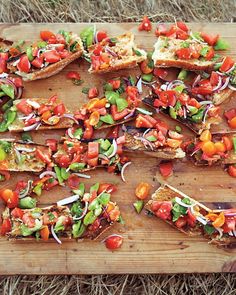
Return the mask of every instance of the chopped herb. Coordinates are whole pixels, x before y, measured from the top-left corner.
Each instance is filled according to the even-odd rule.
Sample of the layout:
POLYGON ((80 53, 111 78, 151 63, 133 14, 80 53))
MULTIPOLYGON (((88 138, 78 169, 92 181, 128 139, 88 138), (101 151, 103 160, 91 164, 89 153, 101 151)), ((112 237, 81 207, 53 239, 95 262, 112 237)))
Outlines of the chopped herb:
POLYGON ((21 135, 21 137, 22 141, 27 142, 32 142, 32 138, 30 134, 27 132, 23 132, 21 135))
POLYGON ((215 228, 212 226, 207 224, 207 225, 204 226, 204 231, 207 233, 205 234, 211 235, 215 232, 215 228))
POLYGON ((138 56, 142 56, 142 53, 138 50, 134 48, 132 48, 134 53, 138 56))
POLYGON ((74 84, 78 86, 84 83, 84 80, 80 79, 81 80, 76 79, 72 79, 73 84, 74 84))
POLYGON ((87 94, 88 94, 90 88, 86 87, 83 87, 82 89, 82 93, 87 94))
POLYGON ((153 142, 157 141, 157 138, 154 136, 150 136, 146 137, 147 140, 151 142, 153 142))
POLYGON ((181 44, 181 47, 185 48, 189 48, 190 44, 189 42, 185 41, 184 40, 181 44))
POLYGON ((144 201, 142 200, 137 200, 137 201, 133 203, 133 205, 137 213, 139 214, 142 210, 144 206, 144 201))
POLYGON ((118 39, 116 38, 110 38, 110 42, 115 44, 116 43, 118 42, 118 39))
POLYGON ((182 131, 182 128, 180 126, 176 125, 175 130, 179 133, 183 132, 182 131))

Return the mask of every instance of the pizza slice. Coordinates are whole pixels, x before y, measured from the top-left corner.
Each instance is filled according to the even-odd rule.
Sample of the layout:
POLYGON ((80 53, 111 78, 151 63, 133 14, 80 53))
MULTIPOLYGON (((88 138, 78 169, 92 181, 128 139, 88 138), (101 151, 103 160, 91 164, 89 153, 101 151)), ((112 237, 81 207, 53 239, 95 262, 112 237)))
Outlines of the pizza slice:
POLYGON ((79 36, 72 32, 61 30, 56 34, 49 31, 40 31, 40 37, 41 39, 30 44, 24 44, 14 43, 8 50, 7 68, 10 72, 21 76, 25 81, 29 81, 47 78, 56 74, 69 64, 80 57, 81 57, 84 51, 82 42, 79 36))
POLYGON ((13 105, 6 109, 3 115, 2 120, 0 124, 0 132, 4 132, 8 130, 14 132, 18 132, 35 130, 59 129, 68 128, 73 126, 74 122, 78 123, 74 118, 72 114, 68 111, 63 103, 56 96, 52 96, 52 97, 48 99, 44 98, 30 98, 26 99, 14 100, 13 105))
POLYGON ((236 242, 235 229, 236 209, 232 209, 212 210, 199 202, 193 199, 176 189, 168 185, 164 185, 158 189, 152 196, 152 199, 147 203, 146 208, 149 212, 168 223, 168 224, 189 236, 197 236, 205 238, 212 244, 225 248, 229 248, 235 245, 236 242))
POLYGON ((100 73, 111 72, 116 71, 122 69, 132 68, 136 66, 141 62, 145 60, 147 55, 145 51, 137 47, 134 41, 134 36, 130 31, 124 34, 113 38, 106 38, 97 44, 93 45, 88 48, 91 61, 91 66, 89 69, 89 73, 100 73))

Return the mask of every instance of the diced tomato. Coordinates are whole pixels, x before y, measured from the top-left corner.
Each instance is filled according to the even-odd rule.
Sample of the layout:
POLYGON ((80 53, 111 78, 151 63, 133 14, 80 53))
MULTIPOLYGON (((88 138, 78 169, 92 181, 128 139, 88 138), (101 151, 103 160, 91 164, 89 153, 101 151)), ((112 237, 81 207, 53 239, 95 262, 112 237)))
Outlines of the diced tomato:
POLYGON ((213 47, 210 47, 208 52, 205 57, 207 59, 205 60, 210 60, 214 57, 215 53, 213 47))
POLYGON ((32 113, 32 106, 31 106, 28 104, 26 99, 21 99, 19 103, 16 104, 16 108, 22 113, 26 115, 28 115, 32 113))
POLYGON ((43 53, 44 60, 49 63, 53 63, 58 62, 61 58, 59 54, 56 50, 50 50, 52 51, 47 51, 43 53))
POLYGON ((7 52, 0 52, 0 58, 6 61, 7 61, 9 57, 9 53, 7 52))
POLYGON ((70 56, 72 53, 65 49, 63 50, 58 52, 60 56, 61 59, 64 59, 70 56))
POLYGON ((143 127, 148 128, 152 128, 154 126, 153 123, 150 122, 144 115, 140 114, 139 114, 136 119, 135 124, 136 128, 140 128, 143 127))
MULTIPOLYGON (((62 44, 66 44, 66 41, 63 35, 61 34, 56 34, 56 37, 55 35, 57 43, 62 44)), ((58 50, 58 45, 57 48, 58 50)))
POLYGON ((213 117, 217 117, 219 115, 220 111, 220 106, 215 106, 211 108, 210 108, 208 112, 208 116, 213 117))
POLYGON ((166 162, 165 160, 165 162, 161 162, 159 165, 160 172, 163 177, 166 178, 173 174, 173 163, 170 161, 166 162))
POLYGON ((225 222, 223 226, 222 225, 223 231, 224 233, 228 233, 228 232, 236 230, 235 229, 236 221, 234 217, 225 217, 225 222))
POLYGON ((236 166, 234 165, 230 165, 228 168, 228 174, 232 177, 236 177, 236 166))
POLYGON ((216 150, 219 154, 227 152, 226 151, 226 147, 223 142, 222 142, 219 141, 214 143, 215 145, 216 150))
POLYGON ((216 155, 216 150, 217 152, 215 145, 212 141, 206 141, 202 144, 201 148, 204 154, 205 154, 210 157, 214 155, 215 153, 216 155))
POLYGON ((23 85, 22 78, 18 77, 11 77, 10 80, 12 80, 14 84, 15 84, 17 88, 19 87, 23 87, 23 85))
POLYGON ((151 67, 149 67, 149 63, 148 60, 144 60, 144 61, 140 63, 140 68, 142 72, 142 73, 146 74, 150 74, 153 70, 153 68, 151 67))
POLYGON ((26 54, 25 54, 21 56, 20 59, 19 63, 17 65, 18 70, 21 72, 29 73, 28 72, 30 71, 31 65, 29 60, 26 54))
POLYGON ((24 214, 23 210, 17 207, 13 209, 11 213, 11 216, 15 218, 20 218, 21 220, 24 214))
POLYGON ((40 37, 43 41, 47 41, 51 38, 56 38, 55 34, 49 31, 41 31, 40 33, 40 37))
POLYGON ((111 108, 111 114, 114 120, 117 121, 123 119, 126 115, 130 114, 129 113, 128 109, 124 109, 123 111, 119 112, 117 111, 117 107, 116 105, 112 105, 111 108))
POLYGON ((51 189, 59 184, 59 182, 55 179, 50 178, 44 183, 43 188, 44 189, 47 191, 51 190, 51 189))
POLYGON ((215 72, 213 71, 211 74, 210 78, 210 82, 212 86, 217 86, 219 82, 219 75, 215 72))
POLYGON ((214 46, 219 38, 219 37, 218 33, 217 35, 210 35, 206 33, 202 32, 200 34, 201 36, 204 40, 206 42, 211 46, 214 46))
POLYGON ((99 92, 98 91, 97 87, 92 87, 94 88, 90 88, 88 94, 88 98, 90 99, 98 97, 99 92))
POLYGON ((186 32, 190 31, 189 30, 189 29, 185 23, 181 21, 179 21, 175 24, 177 24, 177 27, 186 32))
POLYGON ((191 106, 195 107, 199 109, 201 106, 201 104, 194 98, 190 98, 189 102, 188 100, 188 105, 191 106))
POLYGON ((151 206, 151 210, 154 212, 158 210, 159 210, 160 206, 161 206, 162 202, 158 201, 152 201, 151 206))
POLYGON ((1 57, 0 58, 0 74, 8 72, 7 71, 7 64, 6 60, 1 57))
POLYGON ((233 59, 230 57, 226 57, 223 62, 223 63, 220 68, 219 70, 222 72, 226 72, 233 67, 234 63, 235 63, 233 59))
POLYGON ((183 105, 187 105, 190 99, 189 95, 185 93, 181 93, 178 98, 178 99, 181 103, 183 105))
POLYGON ((116 165, 111 165, 107 167, 108 174, 109 173, 114 173, 116 169, 116 165))
POLYGON ((84 139, 88 140, 92 138, 93 134, 93 127, 90 125, 88 120, 85 120, 84 122, 85 130, 83 134, 83 139, 84 139))
POLYGON ((121 246, 123 242, 123 237, 116 235, 118 236, 114 235, 112 235, 107 238, 106 237, 105 244, 107 249, 111 250, 115 250, 121 247, 121 246))
POLYGON ((12 225, 11 227, 11 222, 9 218, 5 219, 4 219, 1 226, 0 231, 1 236, 5 236, 7 233, 11 231, 12 225))
POLYGON ((52 211, 51 213, 50 211, 50 216, 48 213, 44 213, 43 218, 43 225, 48 225, 55 224, 57 221, 58 217, 58 213, 56 211, 52 211))
POLYGON ((100 183, 98 191, 98 194, 100 194, 105 191, 109 193, 113 193, 113 192, 117 191, 117 187, 113 184, 107 183, 100 183))
POLYGON ((181 146, 182 142, 182 140, 178 139, 174 139, 168 138, 166 142, 166 144, 170 147, 175 149, 181 146))
POLYGON ((53 113, 58 116, 60 116, 64 114, 65 114, 66 110, 65 105, 62 103, 58 104, 53 110, 53 113))
POLYGON ((88 165, 94 167, 96 167, 98 164, 98 157, 93 157, 95 158, 91 158, 87 160, 88 165))
POLYGON ((95 34, 97 34, 96 38, 97 36, 97 41, 100 42, 104 39, 106 39, 108 36, 106 32, 107 31, 99 31, 95 34))
POLYGON ((229 128, 236 129, 236 116, 232 118, 233 119, 228 120, 228 125, 231 127, 229 128))
POLYGON ((57 147, 58 141, 55 139, 47 139, 46 141, 46 145, 49 147, 52 152, 56 152, 57 151, 57 147))
POLYGON ((18 194, 27 187, 28 183, 26 181, 22 180, 21 180, 19 181, 18 181, 16 185, 15 190, 18 194))
POLYGON ((158 37, 162 35, 166 35, 168 31, 168 29, 166 25, 164 24, 159 24, 156 29, 155 31, 155 35, 158 37))
POLYGON ((158 119, 156 124, 155 127, 158 131, 161 131, 164 136, 166 135, 168 130, 169 130, 169 127, 167 123, 158 119))
POLYGON ((154 212, 156 216, 164 220, 170 220, 171 218, 172 202, 170 201, 163 201, 163 203, 162 201, 158 210, 154 212))
POLYGON ((183 135, 175 131, 171 130, 169 130, 168 134, 171 139, 182 140, 183 139, 183 135))
POLYGON ((97 142, 89 142, 88 145, 88 158, 91 159, 98 156, 99 152, 99 143, 97 142))
POLYGON ((139 28, 138 26, 139 31, 143 31, 143 30, 147 31, 151 31, 152 27, 151 21, 149 20, 147 16, 144 16, 142 22, 139 26, 139 28))
POLYGON ((179 228, 184 228, 182 227, 186 226, 187 222, 187 218, 185 217, 179 217, 177 221, 175 223, 176 227, 179 228))
POLYGON ((106 136, 106 138, 111 139, 113 139, 118 138, 119 134, 119 125, 112 127, 109 131, 106 136))
POLYGON ((176 103, 176 92, 173 90, 168 90, 166 91, 162 91, 159 96, 160 100, 165 103, 167 103, 168 106, 174 106, 176 103))
POLYGON ((166 78, 168 74, 168 70, 164 68, 154 68, 153 74, 155 74, 153 75, 162 79, 165 79, 166 78))
POLYGON ((99 122, 100 118, 100 114, 99 111, 95 111, 91 113, 89 117, 89 124, 92 126, 96 126, 99 122))
POLYGON ((190 209, 188 209, 188 213, 186 214, 188 214, 187 221, 188 225, 191 225, 189 226, 194 227, 196 223, 196 219, 195 214, 194 216, 190 209))
POLYGON ((50 164, 51 162, 51 153, 40 150, 40 148, 37 148, 35 154, 36 158, 40 159, 43 162, 47 164, 50 164))
POLYGON ((39 57, 36 57, 31 63, 34 67, 39 68, 41 68, 43 64, 43 58, 39 57))
POLYGON ((13 191, 9 189, 4 189, 0 191, 0 198, 5 202, 7 207, 9 208, 13 208, 17 207, 17 206, 19 202, 19 196, 17 192, 15 191, 13 191))
POLYGON ((233 144, 232 139, 227 136, 224 136, 223 135, 222 140, 225 146, 227 151, 228 151, 232 150, 233 146, 233 144))
POLYGON ((111 84, 114 91, 115 90, 119 89, 119 88, 121 84, 121 83, 120 79, 115 79, 117 80, 109 80, 109 84, 111 84))
POLYGON ((43 241, 48 241, 50 233, 48 226, 44 226, 40 231, 40 235, 43 241))
POLYGON ((210 131, 209 130, 205 130, 201 133, 200 138, 200 140, 203 141, 211 141, 212 139, 212 135, 210 131))
POLYGON ((140 182, 136 188, 135 190, 135 194, 137 198, 143 200, 147 198, 150 192, 151 187, 148 183, 144 182, 140 182))
MULTIPOLYGON (((59 53, 59 55, 61 51, 62 53, 65 47, 65 45, 63 44, 57 44, 56 48, 55 48, 59 53)), ((67 50, 66 49, 66 51, 67 51, 67 50)))
POLYGON ((75 71, 71 71, 66 74, 66 78, 69 79, 81 80, 81 77, 79 73, 75 71))
POLYGON ((191 53, 191 57, 195 59, 198 59, 200 56, 200 52, 202 47, 201 46, 199 43, 194 43, 192 44, 191 44, 189 48, 190 48, 191 53))
POLYGON ((68 179, 67 181, 68 185, 71 189, 78 189, 78 188, 80 181, 79 176, 78 176, 75 174, 71 174, 68 179))
POLYGON ((211 94, 213 92, 213 88, 209 80, 205 79, 206 80, 203 80, 199 82, 199 86, 197 87, 192 88, 191 92, 194 94, 199 94, 204 95, 211 94))
POLYGON ((224 112, 224 116, 225 116, 227 120, 230 120, 236 116, 236 108, 231 108, 233 109, 230 109, 224 112))
POLYGON ((95 45, 95 46, 93 50, 93 53, 96 57, 97 55, 96 60, 98 60, 99 58, 99 63, 100 65, 100 57, 99 57, 103 50, 103 49, 102 45, 99 44, 95 45))
POLYGON ((184 40, 188 39, 189 35, 188 33, 182 30, 176 30, 176 38, 182 40, 184 40))
POLYGON ((175 52, 178 58, 180 59, 184 59, 188 60, 191 59, 191 52, 190 48, 181 48, 177 50, 175 51, 177 52, 175 52))
POLYGON ((136 107, 139 105, 140 101, 138 93, 138 90, 136 86, 127 86, 126 89, 127 96, 127 100, 130 106, 131 105, 132 105, 136 107))

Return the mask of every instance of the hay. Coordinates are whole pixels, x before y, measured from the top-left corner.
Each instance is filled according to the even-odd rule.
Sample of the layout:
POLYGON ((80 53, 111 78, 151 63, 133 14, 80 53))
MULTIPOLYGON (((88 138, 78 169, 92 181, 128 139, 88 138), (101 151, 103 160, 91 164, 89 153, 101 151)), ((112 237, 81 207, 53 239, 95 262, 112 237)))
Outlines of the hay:
MULTIPOLYGON (((190 21, 233 22, 236 18, 236 5, 234 0, 163 0, 145 0, 133 1, 126 0, 96 1, 82 0, 84 1, 74 0, 67 1, 59 0, 0 0, 0 22, 58 22, 122 22, 139 21, 145 13, 155 22, 162 21, 173 21, 175 18, 190 21)), ((103 275, 81 276, 16 276, 8 277, 4 276, 0 277, 0 294, 5 295, 44 295, 89 294, 93 295, 112 294, 148 294, 173 295, 171 294, 194 295, 231 295, 236 294, 236 282, 234 274, 215 274, 197 275, 193 274, 191 275, 103 275)))

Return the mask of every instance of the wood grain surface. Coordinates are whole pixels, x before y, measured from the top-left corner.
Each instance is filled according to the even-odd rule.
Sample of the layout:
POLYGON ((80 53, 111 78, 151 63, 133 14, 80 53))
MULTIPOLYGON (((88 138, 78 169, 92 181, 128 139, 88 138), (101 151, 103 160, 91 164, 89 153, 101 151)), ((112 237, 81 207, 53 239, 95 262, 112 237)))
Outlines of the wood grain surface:
MULTIPOLYGON (((124 242, 122 248, 115 252, 108 251, 100 241, 108 234, 103 235, 98 241, 65 242, 61 245, 54 243, 32 242, 9 242, 4 238, 0 238, 0 274, 98 274, 107 273, 111 274, 126 273, 182 273, 205 272, 236 272, 236 250, 232 249, 227 251, 211 246, 203 238, 189 238, 175 230, 160 220, 146 216, 144 211, 139 216, 135 213, 132 204, 136 199, 134 193, 136 185, 142 180, 151 183, 153 192, 163 180, 159 174, 158 169, 159 160, 143 154, 133 153, 129 155, 133 163, 126 170, 127 183, 123 183, 119 176, 109 174, 103 170, 90 171, 91 179, 84 181, 87 186, 98 181, 103 181, 115 182, 118 186, 118 190, 114 195, 114 200, 119 204, 126 225, 117 225, 112 228, 109 233, 117 233, 124 235, 124 242)), ((236 207, 236 181, 219 167, 196 167, 185 161, 175 161, 174 168, 174 175, 168 179, 168 183, 200 201, 204 202, 213 208, 236 207)), ((81 91, 82 87, 101 86, 104 80, 121 75, 137 73, 139 69, 101 75, 92 75, 87 72, 89 65, 79 60, 65 68, 61 73, 48 79, 25 83, 24 97, 47 97, 56 93, 63 102, 73 111, 86 101, 87 97, 81 91), (73 85, 71 81, 65 79, 66 72, 77 69, 85 82, 80 86, 73 85)), ((40 30, 47 29, 55 32, 61 29, 70 30, 79 33, 87 24, 0 24, 0 36, 12 40, 36 40, 40 30)), ((114 36, 130 30, 136 34, 136 41, 139 45, 147 50, 151 50, 156 39, 153 32, 138 32, 136 24, 131 23, 127 24, 96 24, 97 28, 107 30, 109 34, 114 36)), ((189 24, 193 30, 203 30, 212 34, 217 33, 229 41, 231 45, 230 55, 236 58, 236 24, 189 24)), ((68 188, 62 187, 44 193, 39 199, 40 206, 48 205, 70 194, 68 188)), ((36 142, 43 143, 46 138, 60 138, 62 131, 45 131, 32 134, 36 142)), ((16 182, 23 178, 31 178, 35 176, 25 173, 15 173, 9 182, 1 183, 0 188, 7 187, 13 187, 16 182)), ((233 99, 223 106, 227 109, 236 104, 233 99)), ((227 127, 225 123, 215 129, 215 131, 225 131, 227 127)), ((3 134, 2 137, 18 137, 14 134, 3 134)), ((191 132, 183 128, 185 133, 192 137, 191 132)), ((177 124, 172 121, 173 127, 177 124)))

